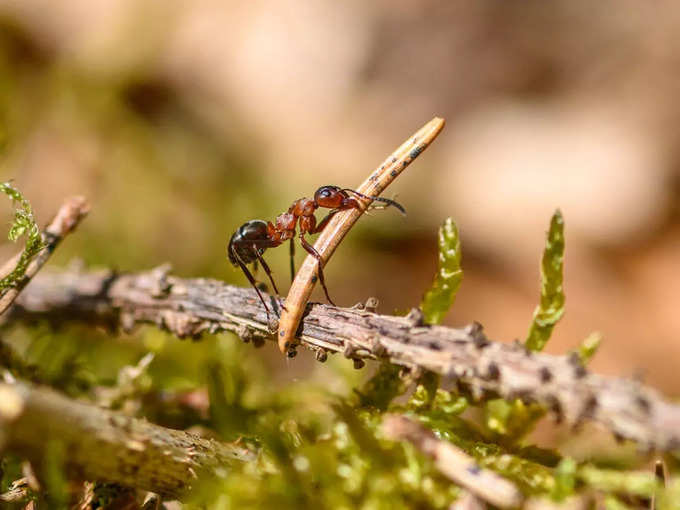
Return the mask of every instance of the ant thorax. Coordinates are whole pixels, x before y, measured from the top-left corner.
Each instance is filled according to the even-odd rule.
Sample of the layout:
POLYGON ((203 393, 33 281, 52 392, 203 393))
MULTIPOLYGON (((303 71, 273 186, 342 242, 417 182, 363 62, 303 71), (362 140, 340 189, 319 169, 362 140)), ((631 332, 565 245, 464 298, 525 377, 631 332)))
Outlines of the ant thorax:
POLYGON ((292 238, 295 234, 296 225, 297 219, 293 213, 282 213, 275 219, 275 226, 273 226, 273 232, 269 232, 270 237, 282 242, 292 238))
POLYGON ((315 212, 319 205, 313 199, 305 198, 294 201, 288 211, 290 213, 292 213, 296 217, 305 217, 312 216, 315 212))

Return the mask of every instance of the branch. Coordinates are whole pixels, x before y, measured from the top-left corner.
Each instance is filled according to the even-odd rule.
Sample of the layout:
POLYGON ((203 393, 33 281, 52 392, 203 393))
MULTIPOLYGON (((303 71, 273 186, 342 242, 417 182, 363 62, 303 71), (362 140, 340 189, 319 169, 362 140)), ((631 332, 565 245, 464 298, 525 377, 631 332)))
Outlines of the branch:
MULTIPOLYGON (((664 399, 658 392, 635 381, 592 374, 585 369, 576 355, 560 356, 530 352, 521 344, 507 344, 488 340, 477 323, 461 329, 425 325, 417 309, 405 317, 378 315, 358 306, 350 309, 310 303, 298 332, 303 345, 317 352, 317 359, 324 360, 328 351, 339 352, 361 364, 362 359, 381 359, 417 370, 428 370, 457 381, 458 385, 479 398, 501 397, 539 403, 570 424, 577 425, 588 419, 600 424, 620 438, 629 438, 651 449, 672 450, 680 448, 680 407, 664 399)), ((75 319, 131 329, 135 323, 152 323, 181 337, 194 337, 206 332, 232 331, 246 341, 274 340, 268 330, 266 313, 253 290, 235 287, 211 279, 185 279, 169 276, 165 267, 148 272, 118 275, 110 271, 84 272, 74 270, 37 277, 18 299, 12 317, 30 319, 46 318, 58 322, 75 319)))
MULTIPOLYGON (((44 245, 42 249, 29 264, 23 277, 16 285, 7 289, 0 294, 0 315, 6 311, 26 285, 38 272, 47 261, 63 238, 73 230, 89 211, 89 205, 83 197, 77 196, 66 200, 60 208, 54 218, 41 234, 44 245)), ((6 263, 0 270, 0 275, 7 275, 14 269, 21 256, 21 252, 6 263)))
POLYGON ((437 438, 433 432, 412 419, 398 415, 389 415, 384 418, 382 429, 388 439, 400 441, 405 440, 410 442, 423 454, 433 459, 436 467, 441 473, 452 481, 465 488, 483 500, 500 508, 510 508, 519 507, 522 502, 523 498, 519 490, 510 482, 490 470, 483 469, 467 454, 449 442, 437 438))
POLYGON ((83 479, 108 481, 157 493, 164 496, 176 497, 190 488, 191 483, 200 475, 233 460, 253 460, 253 454, 246 449, 203 438, 181 431, 164 428, 141 420, 71 399, 52 390, 22 383, 0 385, 0 445, 25 456, 41 465, 50 442, 59 441, 64 446, 66 467, 83 479))

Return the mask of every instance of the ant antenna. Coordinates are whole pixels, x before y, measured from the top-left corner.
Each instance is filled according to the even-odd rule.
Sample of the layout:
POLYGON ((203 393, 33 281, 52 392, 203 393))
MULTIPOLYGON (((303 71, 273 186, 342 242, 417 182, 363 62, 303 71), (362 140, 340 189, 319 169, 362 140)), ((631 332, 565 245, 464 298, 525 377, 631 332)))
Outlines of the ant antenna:
POLYGON ((387 204, 385 207, 392 206, 396 208, 400 211, 402 215, 406 216, 406 212, 403 206, 402 206, 397 202, 393 200, 387 198, 375 196, 368 196, 354 190, 345 188, 342 191, 350 192, 354 194, 363 198, 378 201, 387 204))

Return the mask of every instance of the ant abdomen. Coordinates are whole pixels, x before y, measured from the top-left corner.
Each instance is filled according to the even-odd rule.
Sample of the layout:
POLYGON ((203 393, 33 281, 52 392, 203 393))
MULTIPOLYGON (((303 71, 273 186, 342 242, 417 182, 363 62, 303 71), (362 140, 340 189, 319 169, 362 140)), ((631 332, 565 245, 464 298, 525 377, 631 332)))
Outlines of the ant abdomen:
MULTIPOLYGON (((235 266, 239 266, 234 254, 234 250, 243 264, 248 264, 257 261, 258 255, 252 247, 247 241, 262 241, 267 239, 268 231, 268 223, 262 220, 252 220, 243 224, 232 236, 229 242, 227 251, 230 262, 235 266)), ((259 249, 261 255, 264 249, 259 249)))

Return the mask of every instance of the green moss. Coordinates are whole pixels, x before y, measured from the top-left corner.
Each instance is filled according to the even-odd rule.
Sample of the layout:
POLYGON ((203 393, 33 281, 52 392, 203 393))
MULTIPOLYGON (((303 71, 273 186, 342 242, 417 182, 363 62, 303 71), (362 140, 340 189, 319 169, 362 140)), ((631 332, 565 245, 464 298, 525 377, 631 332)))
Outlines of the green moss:
POLYGON ((421 305, 425 321, 431 324, 439 324, 453 303, 463 277, 463 272, 461 268, 461 262, 462 254, 457 226, 451 218, 447 218, 439 229, 438 240, 439 258, 437 271, 431 288, 425 293, 421 305))
POLYGON ((12 241, 16 241, 25 234, 26 238, 24 249, 15 267, 10 273, 0 280, 0 291, 15 286, 23 277, 30 262, 44 246, 39 228, 34 218, 32 208, 30 204, 16 188, 12 186, 10 182, 0 183, 0 191, 9 197, 15 206, 14 219, 10 227, 8 235, 8 239, 12 241))
POLYGON ((361 390, 354 390, 359 398, 359 407, 370 407, 380 410, 385 410, 393 399, 404 392, 406 387, 403 381, 399 378, 400 367, 387 363, 382 363, 373 377, 367 381, 361 390))

